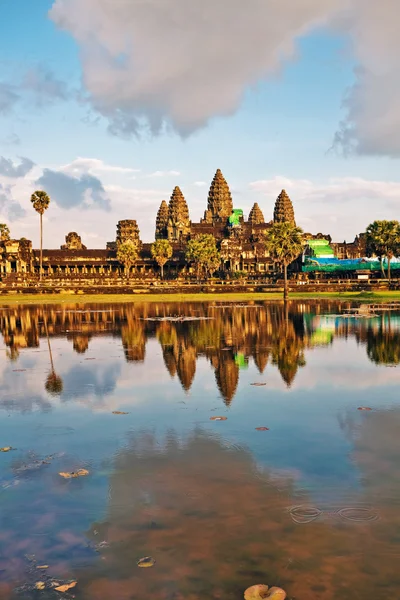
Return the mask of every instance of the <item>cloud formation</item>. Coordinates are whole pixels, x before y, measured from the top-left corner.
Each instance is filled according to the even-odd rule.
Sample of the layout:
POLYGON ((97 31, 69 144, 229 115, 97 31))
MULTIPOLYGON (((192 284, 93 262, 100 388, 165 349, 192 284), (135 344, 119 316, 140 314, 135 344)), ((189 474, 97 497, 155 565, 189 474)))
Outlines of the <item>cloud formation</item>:
POLYGON ((25 209, 13 198, 10 186, 5 186, 0 183, 0 215, 4 215, 8 221, 13 222, 24 217, 26 213, 25 209))
POLYGON ((175 176, 179 176, 181 173, 179 171, 173 170, 166 171, 160 170, 158 170, 147 176, 150 177, 162 177, 175 176))
POLYGON ((22 89, 34 94, 36 103, 41 106, 48 103, 49 101, 66 100, 70 98, 70 93, 65 82, 58 80, 53 72, 43 66, 37 66, 30 69, 25 73, 21 86, 22 89))
POLYGON ((26 176, 32 169, 36 165, 33 161, 28 158, 24 157, 20 157, 20 164, 15 164, 11 159, 7 159, 1 155, 0 160, 0 175, 10 178, 22 178, 26 176))
POLYGON ((206 125, 212 117, 231 114, 238 109, 246 89, 276 73, 296 54, 296 40, 324 26, 347 36, 358 66, 354 85, 347 93, 344 105, 346 115, 335 137, 335 145, 367 154, 400 155, 400 39, 398 35, 398 0, 382 0, 378 3, 355 0, 251 0, 228 0, 193 2, 185 0, 101 0, 55 0, 49 14, 58 27, 70 33, 80 45, 83 70, 83 82, 93 108, 109 120, 111 132, 126 136, 137 133, 145 121, 153 133, 159 133, 167 123, 184 136, 206 125))
POLYGON ((107 211, 111 210, 111 203, 100 180, 96 177, 87 173, 84 173, 78 176, 72 176, 60 171, 56 171, 45 168, 42 175, 36 182, 37 186, 46 190, 50 196, 57 204, 60 208, 69 209, 79 207, 85 209, 91 209, 95 208, 107 211))
POLYGON ((344 236, 347 241, 354 239, 355 234, 360 232, 354 230, 356 222, 361 231, 365 229, 369 223, 376 219, 398 219, 398 199, 400 195, 400 183, 392 181, 369 180, 355 177, 333 178, 323 182, 315 182, 305 179, 294 179, 278 176, 270 179, 255 181, 249 184, 250 189, 268 198, 269 213, 267 208, 260 202, 261 207, 267 220, 272 219, 272 212, 275 200, 282 189, 286 189, 293 202, 297 222, 305 230, 312 233, 316 233, 322 229, 325 234, 331 233, 337 241, 344 236))
POLYGON ((19 100, 19 96, 17 92, 13 88, 12 86, 2 82, 0 82, 0 115, 8 115, 12 110, 19 100))
POLYGON ((116 175, 120 174, 125 175, 132 175, 141 171, 141 170, 128 167, 124 167, 115 165, 110 165, 99 159, 79 157, 72 162, 59 169, 72 175, 79 175, 83 173, 98 174, 110 173, 116 175))

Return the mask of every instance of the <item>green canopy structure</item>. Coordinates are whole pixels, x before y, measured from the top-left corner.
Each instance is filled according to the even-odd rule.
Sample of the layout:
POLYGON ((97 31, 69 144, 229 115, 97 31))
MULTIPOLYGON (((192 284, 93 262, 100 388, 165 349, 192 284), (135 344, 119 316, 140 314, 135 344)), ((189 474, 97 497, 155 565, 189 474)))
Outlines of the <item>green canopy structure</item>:
POLYGON ((243 210, 241 209, 233 209, 232 213, 229 217, 229 225, 232 227, 239 227, 240 225, 240 220, 243 216, 243 210))
POLYGON ((333 249, 329 245, 328 240, 324 239, 312 239, 307 241, 307 243, 311 251, 311 256, 315 258, 334 258, 334 253, 333 249))

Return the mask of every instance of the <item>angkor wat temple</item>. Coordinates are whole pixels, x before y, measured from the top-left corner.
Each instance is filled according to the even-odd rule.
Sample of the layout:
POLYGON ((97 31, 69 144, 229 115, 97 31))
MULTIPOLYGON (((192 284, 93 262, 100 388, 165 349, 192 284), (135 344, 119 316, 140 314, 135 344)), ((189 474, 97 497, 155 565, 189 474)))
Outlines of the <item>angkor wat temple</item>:
MULTIPOLYGON (((266 251, 264 241, 265 232, 275 222, 289 222, 295 224, 295 215, 292 203, 286 191, 282 190, 276 200, 271 221, 266 220, 260 206, 255 202, 246 219, 241 209, 235 209, 229 187, 220 169, 217 169, 209 190, 207 207, 199 224, 191 221, 187 202, 178 185, 174 188, 169 203, 162 201, 157 214, 155 225, 155 239, 168 239, 173 248, 173 255, 165 267, 166 278, 188 277, 194 271, 185 259, 185 248, 188 241, 199 234, 211 234, 215 239, 221 255, 221 271, 226 273, 239 271, 261 277, 275 274, 276 267, 266 251)), ((132 239, 140 249, 139 256, 132 270, 133 279, 159 277, 159 268, 151 255, 151 243, 142 243, 137 220, 120 220, 117 225, 116 240, 106 244, 106 249, 87 249, 76 232, 69 233, 60 249, 43 249, 43 275, 45 279, 104 279, 121 275, 125 269, 117 259, 117 245, 132 239)), ((39 249, 33 249, 30 239, 0 239, 0 276, 4 283, 17 278, 28 281, 37 279, 39 272, 39 249)), ((353 243, 333 243, 329 235, 305 233, 304 239, 327 239, 338 258, 357 258, 364 255, 362 238, 357 237, 353 243)))

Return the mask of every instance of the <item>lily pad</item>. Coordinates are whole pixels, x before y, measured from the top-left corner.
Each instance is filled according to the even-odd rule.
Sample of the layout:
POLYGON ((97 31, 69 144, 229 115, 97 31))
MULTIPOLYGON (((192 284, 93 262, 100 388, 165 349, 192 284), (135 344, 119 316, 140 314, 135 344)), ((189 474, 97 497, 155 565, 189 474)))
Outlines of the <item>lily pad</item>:
POLYGON ((74 472, 60 472, 59 475, 64 478, 68 479, 71 478, 75 478, 88 475, 89 473, 89 471, 85 469, 79 469, 78 471, 74 472))
POLYGON ((209 420, 216 421, 223 421, 227 420, 227 417, 221 416, 214 416, 209 418, 211 419, 209 420))
POLYGON ((269 588, 267 585, 261 584, 256 584, 246 589, 245 593, 244 591, 244 596, 245 600, 260 600, 266 598, 268 593, 269 588))
POLYGON ((8 452, 12 450, 14 448, 10 447, 2 447, 1 449, 0 447, 0 452, 8 452))
POLYGON ((282 588, 278 587, 271 587, 269 591, 267 597, 270 600, 285 600, 287 595, 286 594, 286 593, 282 588))
POLYGON ((274 587, 268 588, 268 586, 263 584, 258 584, 253 586, 252 586, 245 591, 244 596, 245 600, 265 600, 263 599, 272 600, 286 600, 286 593, 283 589, 278 587, 274 587))
POLYGON ((45 589, 45 582, 44 582, 38 581, 40 582, 36 582, 35 587, 37 590, 41 590, 45 589))
POLYGON ((77 585, 77 581, 74 581, 69 583, 53 588, 57 591, 61 592, 65 592, 73 588, 77 585))
POLYGON ((137 566, 141 568, 146 568, 153 567, 155 564, 155 559, 151 557, 143 557, 137 562, 137 566))

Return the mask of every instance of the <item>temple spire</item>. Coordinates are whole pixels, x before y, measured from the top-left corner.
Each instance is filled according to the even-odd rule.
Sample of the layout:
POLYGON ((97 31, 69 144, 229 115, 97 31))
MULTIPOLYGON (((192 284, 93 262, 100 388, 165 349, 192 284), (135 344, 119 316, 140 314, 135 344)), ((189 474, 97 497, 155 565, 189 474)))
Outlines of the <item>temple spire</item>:
POLYGON ((210 187, 208 198, 208 206, 204 216, 204 221, 209 223, 218 222, 225 222, 232 212, 233 208, 233 203, 229 187, 220 169, 217 169, 210 187))
POLYGON ((258 204, 259 203, 254 203, 254 204, 249 214, 248 221, 250 223, 254 225, 264 223, 264 216, 258 204))
POLYGON ((184 241, 188 236, 190 232, 190 222, 188 206, 180 188, 176 186, 173 191, 168 207, 168 239, 175 242, 184 241))
POLYGON ((293 206, 291 201, 288 195, 285 190, 282 190, 277 199, 275 204, 274 211, 274 223, 279 223, 286 222, 290 223, 294 226, 296 226, 293 206))
POLYGON ((167 238, 167 230, 169 214, 169 209, 167 204, 165 200, 163 200, 160 206, 158 211, 156 220, 155 239, 163 239, 167 238))

